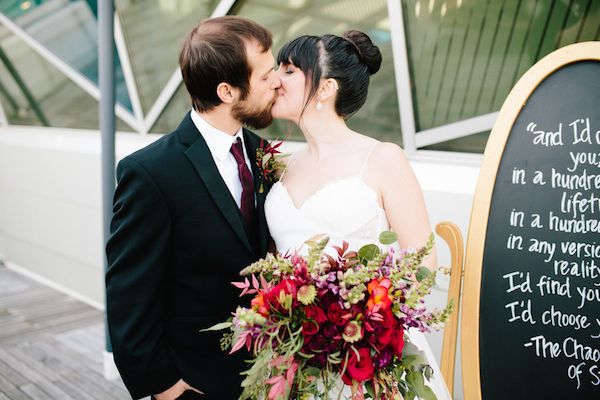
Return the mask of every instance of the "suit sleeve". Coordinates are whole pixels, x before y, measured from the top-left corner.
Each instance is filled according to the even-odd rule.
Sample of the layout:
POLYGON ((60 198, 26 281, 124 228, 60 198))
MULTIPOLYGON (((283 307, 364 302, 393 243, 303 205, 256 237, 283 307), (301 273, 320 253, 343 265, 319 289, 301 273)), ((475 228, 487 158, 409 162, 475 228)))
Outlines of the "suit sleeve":
POLYGON ((165 199, 147 171, 137 161, 126 159, 119 163, 117 170, 118 187, 115 193, 111 226, 111 235, 107 245, 108 270, 106 275, 107 317, 114 358, 126 386, 135 399, 162 392, 177 382, 181 375, 174 365, 164 340, 164 311, 165 297, 163 285, 168 258, 171 233, 170 215, 165 199))

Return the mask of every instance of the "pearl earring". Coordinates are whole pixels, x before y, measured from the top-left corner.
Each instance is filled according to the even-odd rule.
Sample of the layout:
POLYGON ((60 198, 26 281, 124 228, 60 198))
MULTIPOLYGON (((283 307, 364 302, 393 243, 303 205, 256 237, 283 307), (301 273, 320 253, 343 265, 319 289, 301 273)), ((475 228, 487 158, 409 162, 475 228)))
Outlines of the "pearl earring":
POLYGON ((323 108, 323 104, 319 101, 317 101, 316 105, 316 109, 319 111, 321 111, 323 108))

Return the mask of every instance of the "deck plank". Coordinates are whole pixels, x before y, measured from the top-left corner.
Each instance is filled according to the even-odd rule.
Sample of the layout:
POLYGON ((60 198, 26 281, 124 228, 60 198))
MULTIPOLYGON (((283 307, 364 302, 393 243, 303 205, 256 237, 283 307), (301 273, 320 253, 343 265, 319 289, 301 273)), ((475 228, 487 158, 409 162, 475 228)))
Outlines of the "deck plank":
POLYGON ((35 400, 39 399, 82 400, 118 400, 131 398, 121 380, 109 381, 103 378, 104 322, 104 313, 90 306, 29 279, 5 267, 0 264, 0 400, 35 400))

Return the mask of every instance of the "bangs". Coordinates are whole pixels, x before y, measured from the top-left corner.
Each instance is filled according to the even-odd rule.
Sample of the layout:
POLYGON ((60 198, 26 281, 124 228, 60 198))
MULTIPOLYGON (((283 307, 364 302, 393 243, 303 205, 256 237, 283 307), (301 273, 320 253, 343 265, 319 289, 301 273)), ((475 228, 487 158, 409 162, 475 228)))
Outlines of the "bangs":
POLYGON ((277 64, 281 64, 285 65, 292 64, 304 72, 313 74, 318 71, 319 54, 319 50, 317 45, 320 38, 316 36, 305 35, 297 38, 285 44, 278 53, 277 58, 277 64))

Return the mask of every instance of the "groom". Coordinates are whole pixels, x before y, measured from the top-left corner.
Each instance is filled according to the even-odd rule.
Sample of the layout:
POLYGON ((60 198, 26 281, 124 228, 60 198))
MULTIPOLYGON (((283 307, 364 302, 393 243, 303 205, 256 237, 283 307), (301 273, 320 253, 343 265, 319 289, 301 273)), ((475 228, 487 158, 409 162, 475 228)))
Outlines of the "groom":
POLYGON ((271 33, 254 21, 228 16, 203 21, 187 35, 179 60, 184 82, 192 100, 193 110, 186 115, 176 130, 121 161, 117 169, 118 186, 114 197, 114 214, 107 249, 109 267, 106 277, 108 325, 116 364, 131 395, 135 399, 151 395, 158 400, 185 399, 234 399, 239 397, 243 356, 230 356, 220 350, 220 333, 198 332, 230 317, 239 301, 237 291, 230 282, 239 280, 239 270, 266 254, 268 234, 263 208, 266 192, 258 191, 261 182, 254 157, 261 138, 241 126, 245 124, 260 129, 272 122, 270 110, 280 85, 274 71, 271 33))

